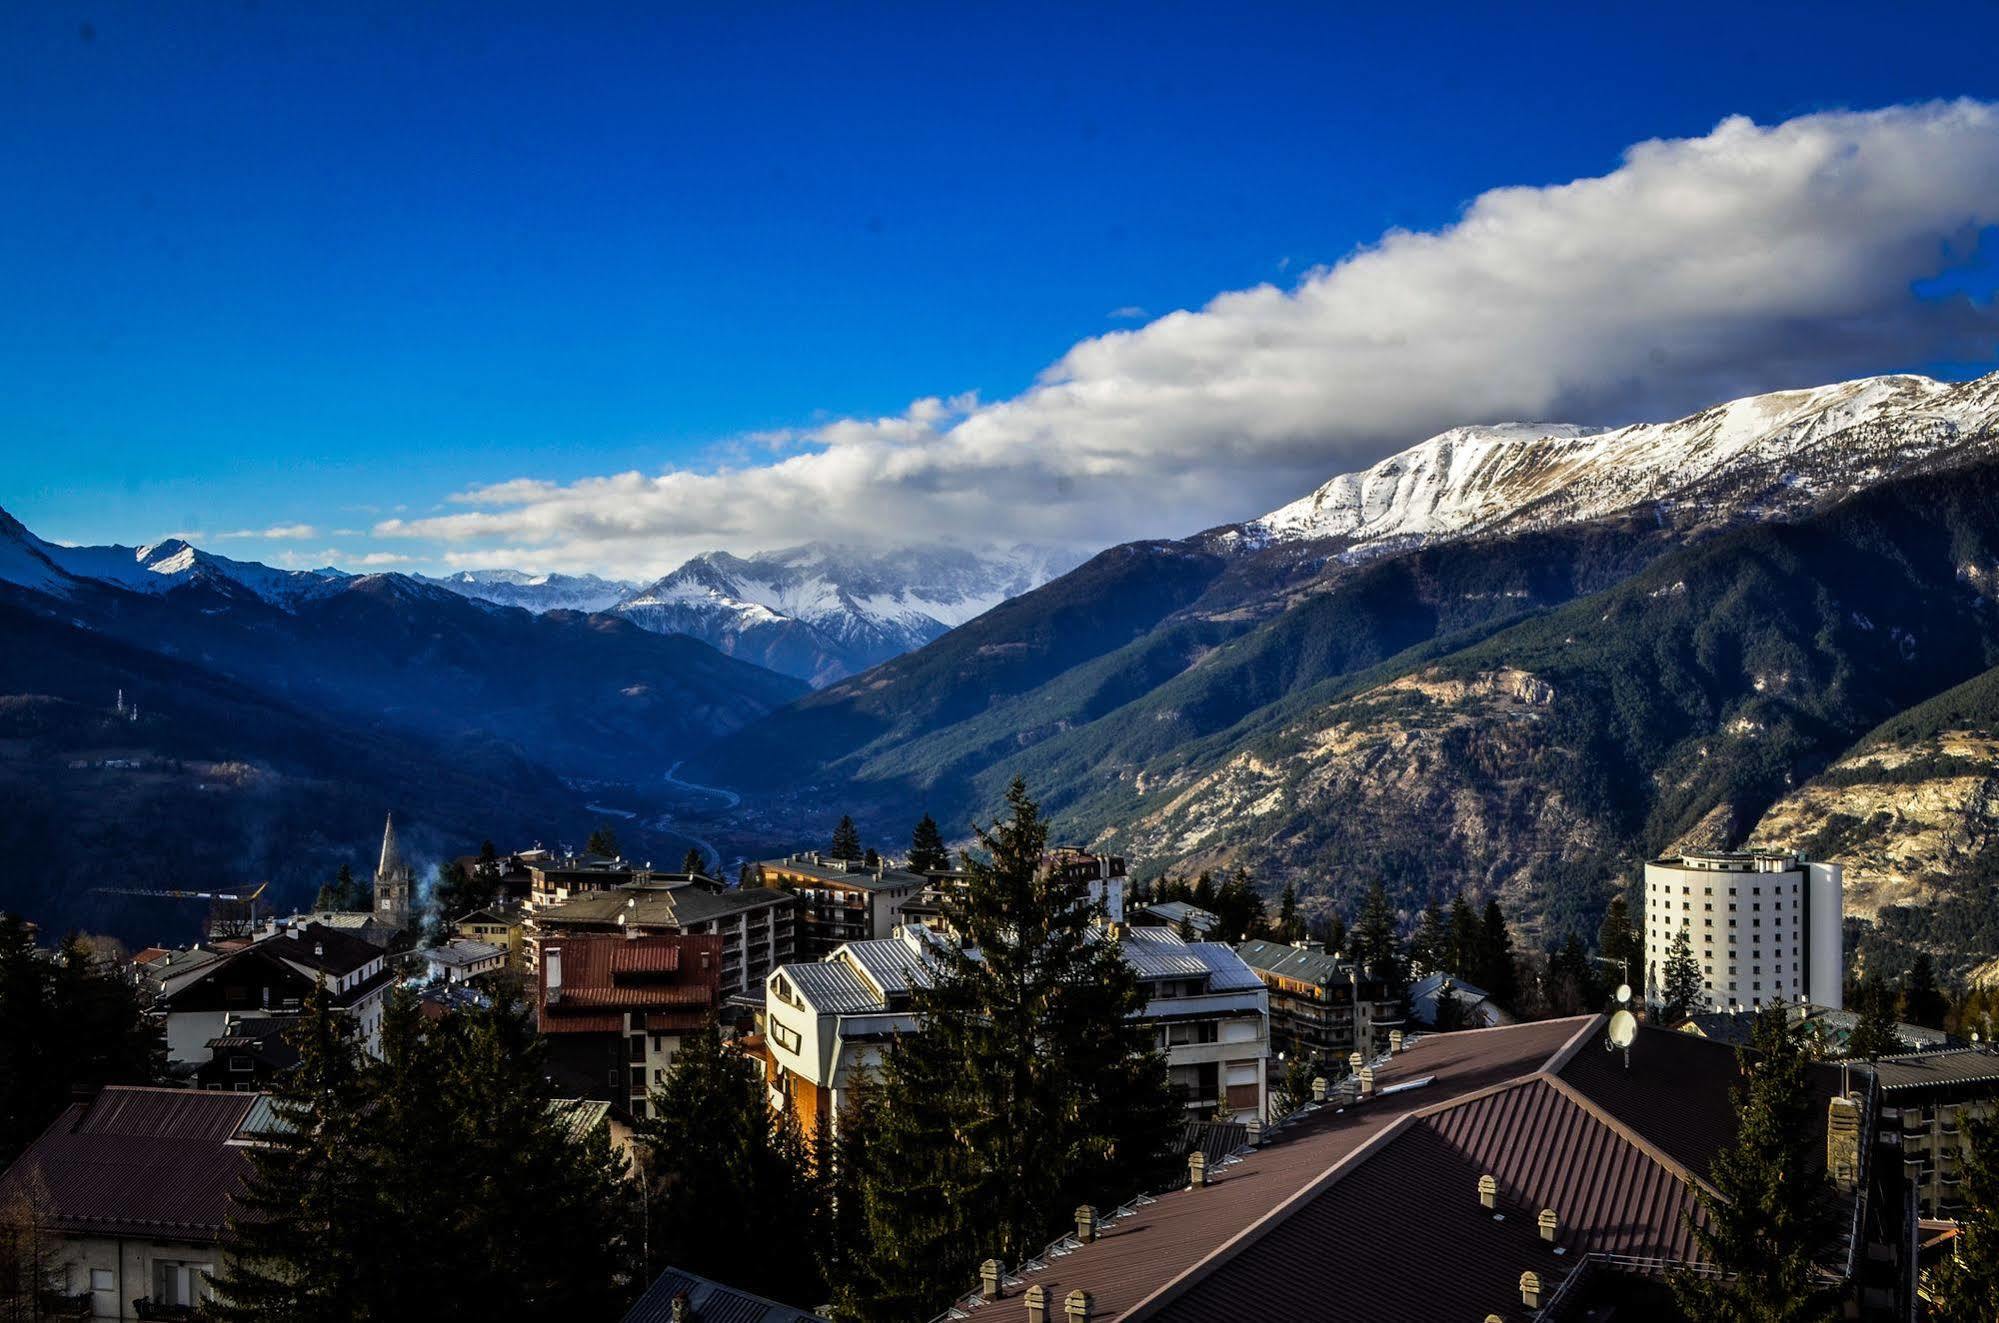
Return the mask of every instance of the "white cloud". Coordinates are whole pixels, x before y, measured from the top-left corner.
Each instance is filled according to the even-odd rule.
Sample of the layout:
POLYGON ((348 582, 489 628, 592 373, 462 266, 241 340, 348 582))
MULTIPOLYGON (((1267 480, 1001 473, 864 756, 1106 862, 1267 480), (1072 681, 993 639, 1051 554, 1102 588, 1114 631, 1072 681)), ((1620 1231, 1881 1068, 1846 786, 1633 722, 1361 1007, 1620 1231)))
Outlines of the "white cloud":
POLYGON ((1146 309, 1137 305, 1125 305, 1114 309, 1108 315, 1109 320, 1142 320, 1146 315, 1146 309))
POLYGON ((755 438, 739 460, 707 471, 627 472, 562 484, 514 478, 461 493, 461 512, 377 524, 378 535, 443 540, 474 561, 642 574, 718 544, 746 549, 814 538, 1023 540, 1099 546, 1135 536, 1169 536, 1260 513, 1345 470, 1453 424, 1514 418, 1608 421, 1672 416, 1739 394, 1907 368, 1927 360, 1990 361, 1999 333, 1993 307, 1915 297, 1910 286, 1966 258, 1979 228, 1999 223, 1999 108, 1970 101, 1806 116, 1768 127, 1732 117, 1701 138, 1641 142, 1608 174, 1557 186, 1496 188, 1475 199, 1456 223, 1433 232, 1396 231, 1285 288, 1265 284, 1074 345, 1028 391, 1005 401, 924 397, 896 416, 837 421, 755 438))
POLYGON ((303 523, 272 525, 263 529, 239 529, 215 534, 215 540, 261 539, 266 540, 304 540, 319 537, 319 532, 314 525, 303 523))

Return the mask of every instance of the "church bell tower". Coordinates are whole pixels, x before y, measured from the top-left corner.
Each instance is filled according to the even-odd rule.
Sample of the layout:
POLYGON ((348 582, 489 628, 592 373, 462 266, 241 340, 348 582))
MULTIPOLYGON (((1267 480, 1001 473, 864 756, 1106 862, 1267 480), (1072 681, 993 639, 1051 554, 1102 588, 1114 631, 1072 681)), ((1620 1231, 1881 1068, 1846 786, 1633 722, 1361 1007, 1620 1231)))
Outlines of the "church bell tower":
POLYGON ((391 813, 386 820, 379 862, 374 881, 373 910, 376 920, 400 930, 408 930, 411 925, 412 870, 400 853, 391 813))

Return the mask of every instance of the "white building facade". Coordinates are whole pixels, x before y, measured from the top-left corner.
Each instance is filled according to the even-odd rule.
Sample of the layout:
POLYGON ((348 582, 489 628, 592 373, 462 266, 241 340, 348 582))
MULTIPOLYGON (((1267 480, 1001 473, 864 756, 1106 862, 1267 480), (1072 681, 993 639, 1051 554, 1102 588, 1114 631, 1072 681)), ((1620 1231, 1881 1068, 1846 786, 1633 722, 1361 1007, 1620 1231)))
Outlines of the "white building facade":
POLYGON ((1689 1009, 1756 1010, 1775 1004, 1810 1003, 1835 1010, 1842 1009, 1843 959, 1843 884, 1840 864, 1807 862, 1794 852, 1692 852, 1656 860, 1645 865, 1643 921, 1646 994, 1651 1003, 1663 1003, 1667 965, 1677 934, 1684 930, 1702 977, 1706 1006, 1689 1009))

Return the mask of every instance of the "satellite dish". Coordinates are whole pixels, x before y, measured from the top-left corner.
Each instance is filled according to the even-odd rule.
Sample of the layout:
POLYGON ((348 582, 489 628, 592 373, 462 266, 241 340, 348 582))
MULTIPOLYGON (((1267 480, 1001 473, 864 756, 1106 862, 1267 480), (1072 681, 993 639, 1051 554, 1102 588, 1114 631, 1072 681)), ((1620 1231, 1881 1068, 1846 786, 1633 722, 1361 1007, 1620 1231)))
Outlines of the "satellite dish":
POLYGON ((1637 1027, 1636 1017, 1628 1010, 1619 1010, 1611 1018, 1608 1031, 1610 1042, 1617 1048, 1628 1048, 1635 1039, 1637 1027))
POLYGON ((1627 983, 1620 983, 1615 991, 1614 998, 1620 1006, 1628 1005, 1633 993, 1631 986, 1627 983))

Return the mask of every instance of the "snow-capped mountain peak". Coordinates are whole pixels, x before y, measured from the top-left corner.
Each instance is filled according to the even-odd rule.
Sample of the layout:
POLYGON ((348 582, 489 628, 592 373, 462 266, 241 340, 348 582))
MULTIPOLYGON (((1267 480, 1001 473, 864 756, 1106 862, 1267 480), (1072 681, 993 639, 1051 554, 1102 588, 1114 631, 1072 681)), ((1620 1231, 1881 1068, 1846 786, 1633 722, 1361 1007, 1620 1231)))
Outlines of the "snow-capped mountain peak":
POLYGON ((1076 558, 1025 546, 981 553, 947 546, 884 550, 815 543, 744 557, 716 551, 697 556, 664 577, 628 595, 611 609, 650 630, 691 634, 723 650, 817 684, 828 683, 912 649, 1072 567, 1076 558))
POLYGON ((474 569, 457 571, 441 577, 414 576, 422 582, 444 588, 463 596, 500 605, 517 606, 537 613, 552 610, 598 612, 609 608, 637 586, 632 582, 601 578, 597 576, 531 572, 514 569, 474 569))
POLYGON ((1453 428, 1358 472, 1338 475, 1310 494, 1243 526, 1251 545, 1332 538, 1359 552, 1490 531, 1565 524, 1654 503, 1682 504, 1691 519, 1773 516, 1850 492, 1999 426, 1999 373, 1970 382, 1946 383, 1911 375, 1886 376, 1746 397, 1674 421, 1595 429, 1566 424, 1513 423, 1453 428))

